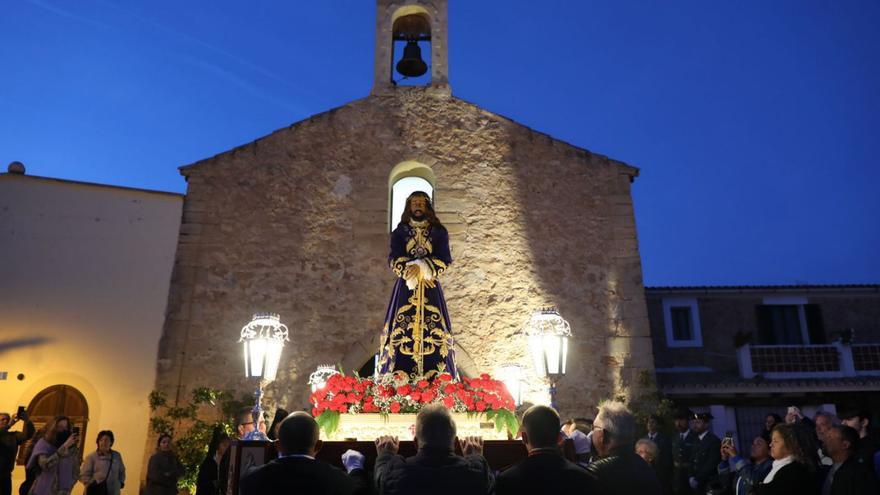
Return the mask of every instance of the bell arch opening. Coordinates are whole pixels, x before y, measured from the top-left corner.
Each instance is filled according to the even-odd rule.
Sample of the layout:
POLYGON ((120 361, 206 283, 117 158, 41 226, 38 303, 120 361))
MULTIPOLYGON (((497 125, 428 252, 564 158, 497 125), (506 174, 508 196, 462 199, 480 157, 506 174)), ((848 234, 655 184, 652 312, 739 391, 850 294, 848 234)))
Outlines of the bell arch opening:
POLYGON ((396 10, 392 16, 391 34, 392 38, 391 82, 396 85, 430 85, 432 78, 431 69, 433 65, 431 57, 426 62, 422 54, 426 53, 432 56, 432 43, 431 39, 432 25, 431 18, 428 12, 424 7, 417 5, 407 5, 396 10))

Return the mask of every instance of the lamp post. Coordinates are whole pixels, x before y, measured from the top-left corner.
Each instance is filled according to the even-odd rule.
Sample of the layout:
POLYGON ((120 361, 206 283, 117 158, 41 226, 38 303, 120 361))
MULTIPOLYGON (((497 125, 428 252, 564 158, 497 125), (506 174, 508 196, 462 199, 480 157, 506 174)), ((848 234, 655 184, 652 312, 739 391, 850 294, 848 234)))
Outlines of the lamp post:
POLYGON ((507 363, 500 366, 498 375, 513 398, 516 407, 522 405, 522 393, 523 371, 523 366, 517 364, 507 363))
POLYGON ((243 344, 245 371, 246 378, 257 379, 258 385, 255 395, 256 402, 252 411, 254 424, 254 429, 245 436, 244 440, 268 440, 267 435, 259 430, 259 423, 262 418, 263 412, 261 405, 264 385, 274 380, 276 376, 284 343, 289 341, 288 330, 287 326, 281 323, 279 315, 271 313, 258 313, 253 315, 252 320, 241 329, 239 343, 243 344))
POLYGON ((550 391, 551 407, 556 408, 556 389, 558 381, 565 373, 569 338, 571 337, 570 325, 559 313, 555 308, 543 308, 532 315, 524 330, 532 357, 536 372, 539 377, 546 378, 550 385, 550 391))

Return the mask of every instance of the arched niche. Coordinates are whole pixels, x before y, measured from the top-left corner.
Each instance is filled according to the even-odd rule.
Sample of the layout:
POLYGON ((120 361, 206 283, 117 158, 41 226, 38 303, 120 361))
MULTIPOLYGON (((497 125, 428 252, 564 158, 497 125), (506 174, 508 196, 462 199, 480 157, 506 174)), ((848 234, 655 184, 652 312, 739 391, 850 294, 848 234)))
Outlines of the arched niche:
POLYGON ((388 226, 390 231, 396 227, 399 221, 402 208, 408 195, 416 190, 427 192, 433 203, 435 199, 434 195, 436 180, 433 170, 428 166, 420 162, 411 160, 402 162, 394 166, 389 174, 388 191, 388 226))

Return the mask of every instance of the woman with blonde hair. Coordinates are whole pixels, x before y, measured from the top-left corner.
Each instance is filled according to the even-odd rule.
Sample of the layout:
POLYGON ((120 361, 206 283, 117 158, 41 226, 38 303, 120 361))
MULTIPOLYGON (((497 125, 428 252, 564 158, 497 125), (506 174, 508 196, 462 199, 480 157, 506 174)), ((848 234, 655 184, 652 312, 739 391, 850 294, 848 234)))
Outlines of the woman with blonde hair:
POLYGON ((775 425, 773 429, 770 446, 770 453, 774 460, 771 469, 761 483, 755 485, 755 493, 759 495, 818 495, 820 483, 817 474, 817 462, 816 455, 817 449, 810 430, 796 424, 784 423, 775 425))
POLYGON ((77 447, 78 433, 71 430, 69 417, 63 416, 57 416, 46 425, 44 436, 35 445, 27 465, 27 469, 39 468, 39 473, 29 491, 29 495, 69 495, 78 478, 79 454, 77 447))

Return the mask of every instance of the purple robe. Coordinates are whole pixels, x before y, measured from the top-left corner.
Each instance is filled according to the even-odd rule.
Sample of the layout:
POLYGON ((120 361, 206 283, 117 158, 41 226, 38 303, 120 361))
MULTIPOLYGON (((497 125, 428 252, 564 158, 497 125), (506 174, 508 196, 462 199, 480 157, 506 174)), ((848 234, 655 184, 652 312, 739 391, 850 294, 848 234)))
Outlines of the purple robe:
POLYGON ((64 452, 44 439, 39 439, 27 464, 28 470, 39 465, 41 470, 30 490, 29 495, 45 495, 68 494, 78 480, 78 450, 73 447, 64 452), (40 456, 45 456, 44 461, 40 462, 40 456))
POLYGON ((397 277, 392 293, 380 339, 380 351, 378 363, 379 376, 390 373, 405 374, 411 378, 429 377, 444 372, 457 377, 454 355, 454 343, 451 326, 441 286, 438 278, 452 262, 446 228, 430 225, 427 221, 417 222, 411 220, 409 224, 400 223, 391 234, 390 265, 397 277), (408 263, 418 261, 430 271, 431 280, 421 279, 412 291, 403 277, 408 263))

